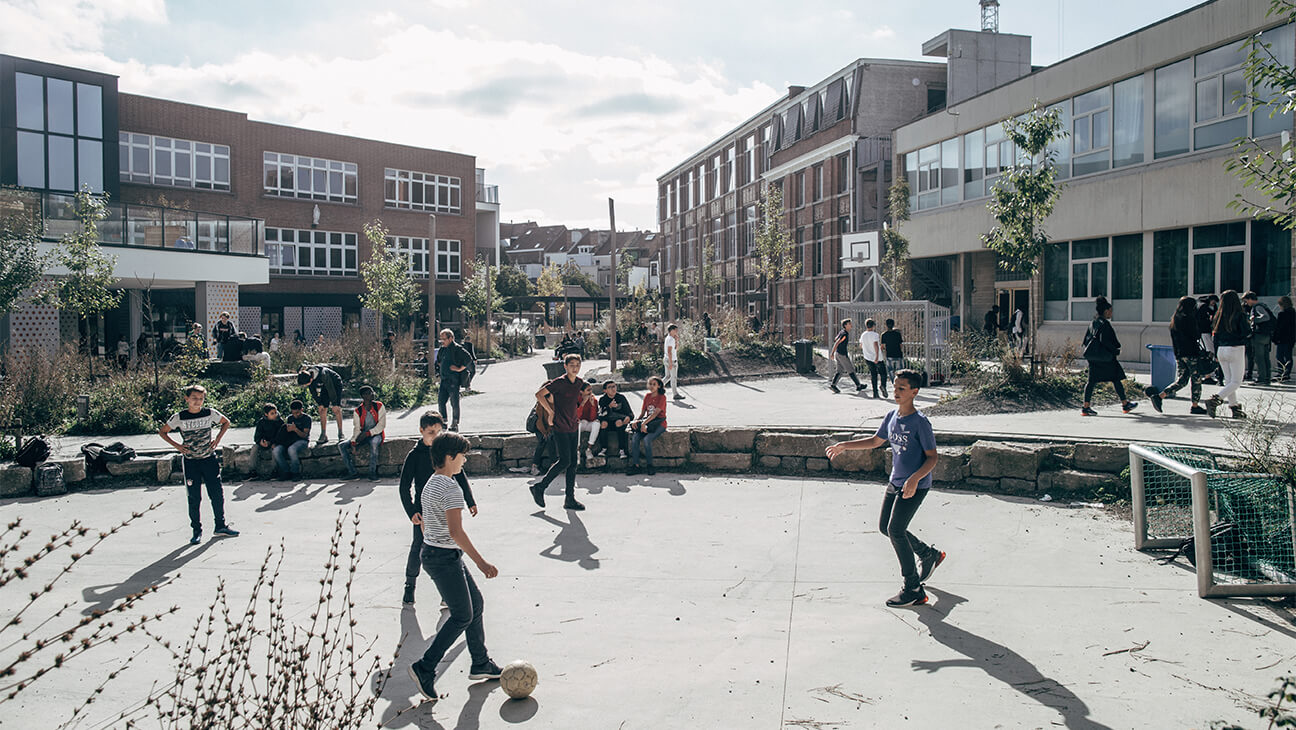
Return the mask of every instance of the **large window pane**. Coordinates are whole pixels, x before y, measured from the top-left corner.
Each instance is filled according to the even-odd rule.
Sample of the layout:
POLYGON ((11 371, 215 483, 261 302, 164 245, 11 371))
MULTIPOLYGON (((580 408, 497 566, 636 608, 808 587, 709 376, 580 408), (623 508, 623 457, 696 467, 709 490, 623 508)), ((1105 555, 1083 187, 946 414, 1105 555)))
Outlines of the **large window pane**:
POLYGON ((1109 166, 1109 153, 1105 150, 1085 155, 1076 156, 1073 161, 1074 175, 1079 176, 1107 170, 1109 166))
POLYGON ((959 201, 959 142, 958 138, 942 141, 941 148, 941 204, 951 204, 959 201))
POLYGON ((1068 319, 1069 282, 1068 278, 1069 262, 1069 243, 1049 244, 1045 250, 1044 273, 1044 319, 1064 321, 1068 319))
MULTIPOLYGON (((1264 32, 1261 36, 1261 42, 1268 44, 1270 53, 1288 66, 1296 65, 1296 34, 1291 23, 1272 30, 1264 32)), ((1279 133, 1292 128, 1292 116, 1291 112, 1271 114, 1281 108, 1286 97, 1281 97, 1276 107, 1260 107, 1253 112, 1253 136, 1258 137, 1279 133)), ((1276 96, 1270 87, 1257 87, 1255 94, 1262 99, 1268 99, 1276 96)))
POLYGON ((1073 113, 1078 116, 1110 105, 1110 91, 1109 87, 1103 87, 1078 96, 1073 99, 1073 113))
POLYGON ((1073 258, 1080 259, 1105 258, 1108 254, 1108 239, 1104 237, 1103 238, 1089 239, 1077 241, 1073 244, 1073 258))
POLYGON ((1122 235, 1112 238, 1112 285, 1114 314, 1113 318, 1119 321, 1142 321, 1143 287, 1143 234, 1122 235))
POLYGON ((984 144, 982 131, 978 130, 964 136, 963 163, 964 200, 968 200, 984 196, 983 172, 983 160, 984 144))
POLYGON ((94 192, 103 193, 103 143, 97 140, 81 139, 78 142, 78 180, 79 186, 88 186, 94 192))
POLYGON ((1216 293, 1216 255, 1211 253, 1193 255, 1193 294, 1198 295, 1216 293))
POLYGON ((1212 120, 1221 116, 1220 77, 1212 77, 1196 82, 1196 114, 1195 118, 1198 123, 1212 120))
POLYGON ((1194 149, 1200 150, 1232 143, 1237 138, 1245 136, 1247 128, 1246 116, 1242 116, 1200 127, 1194 129, 1194 149))
POLYGON ((1202 76, 1240 65, 1246 60, 1246 54, 1243 44, 1238 41, 1197 55, 1195 64, 1196 76, 1202 76))
POLYGON ((1251 281, 1250 287, 1263 297, 1274 297, 1288 294, 1292 289, 1292 259, 1291 232, 1268 221, 1253 221, 1252 226, 1251 281))
POLYGON ((74 143, 74 138, 48 135, 48 188, 56 190, 76 190, 76 173, 74 143))
MULTIPOLYGON (((1071 149, 1070 140, 1065 137, 1059 136, 1049 145, 1048 150, 1053 153, 1053 160, 1057 170, 1057 179, 1067 179, 1071 173, 1071 149)), ((1061 129, 1067 130, 1070 126, 1069 102, 1064 102, 1048 107, 1051 111, 1055 110, 1058 114, 1061 129)))
POLYGON ((1104 296, 1108 296, 1108 264, 1104 261, 1097 261, 1092 264, 1091 273, 1091 280, 1090 297, 1104 296))
POLYGON ((44 81, 43 77, 22 73, 15 73, 17 111, 16 118, 18 127, 35 130, 44 130, 45 107, 44 100, 44 81))
POLYGON ((1072 131, 1072 137, 1074 150, 1077 154, 1084 153, 1090 150, 1092 146, 1091 125, 1091 117, 1083 117, 1073 122, 1072 131))
POLYGON ((102 90, 99 86, 87 84, 77 84, 77 135, 96 138, 102 138, 103 134, 102 105, 102 90))
POLYGON ((1153 318, 1157 321, 1170 321, 1179 299, 1185 293, 1188 284, 1187 277, 1188 229, 1176 229, 1174 230, 1158 231, 1153 234, 1153 318))
POLYGON ((1154 159, 1189 152, 1189 116, 1191 108, 1192 86, 1192 68, 1190 58, 1156 70, 1154 85, 1154 159))
POLYGON ((1227 251, 1220 254, 1220 290, 1225 291, 1231 289, 1240 292, 1245 292, 1246 288, 1244 268, 1244 251, 1227 251))
POLYGON ((1073 298, 1085 298, 1089 296, 1089 263, 1076 263, 1072 265, 1072 285, 1071 290, 1073 298))
POLYGON ((1244 246, 1246 230, 1244 222, 1229 223, 1195 227, 1193 231, 1193 250, 1239 246, 1244 246))
POLYGON ((45 188, 45 151, 44 144, 45 138, 43 134, 28 132, 17 132, 17 184, 24 187, 45 188))
POLYGON ((1117 168, 1142 162, 1144 157, 1143 106, 1144 79, 1141 75, 1118 83, 1114 87, 1113 124, 1113 167, 1117 168))
POLYGON ((73 134, 75 130, 75 123, 73 99, 73 82, 60 79, 48 78, 46 91, 48 131, 69 134, 73 134))

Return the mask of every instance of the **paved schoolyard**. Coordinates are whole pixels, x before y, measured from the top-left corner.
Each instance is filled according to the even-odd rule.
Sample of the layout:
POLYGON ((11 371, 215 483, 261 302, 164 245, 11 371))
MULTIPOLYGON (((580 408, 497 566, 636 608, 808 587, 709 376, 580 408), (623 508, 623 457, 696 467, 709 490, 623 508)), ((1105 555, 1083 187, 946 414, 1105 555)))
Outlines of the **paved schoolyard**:
MULTIPOLYGON (((222 578, 239 606, 267 548, 284 545, 283 589, 290 616, 303 622, 315 603, 318 579, 338 510, 360 510, 363 554, 355 588, 361 642, 388 658, 406 636, 377 712, 389 728, 858 728, 933 727, 1205 728, 1214 719, 1254 724, 1253 710, 1279 674, 1295 670, 1296 633, 1291 612, 1264 602, 1200 600, 1192 573, 1132 551, 1129 525, 1097 509, 954 491, 937 491, 925 502, 913 528, 951 556, 930 581, 931 606, 890 610, 881 604, 899 585, 894 554, 875 526, 881 484, 815 479, 670 475, 653 477, 581 475, 584 514, 534 508, 519 477, 475 478, 482 514, 468 521, 469 534, 501 574, 483 585, 488 643, 496 660, 530 659, 540 673, 533 700, 508 702, 494 682, 469 684, 462 641, 452 651, 437 688, 451 695, 434 707, 416 704, 405 666, 417 656, 441 619, 434 588, 421 578, 416 607, 401 609, 400 593, 409 529, 390 481, 227 485, 227 515, 243 536, 188 547, 183 488, 163 487, 81 492, 51 499, 0 501, 0 514, 45 536, 77 517, 100 529, 157 500, 163 504, 82 561, 43 604, 45 614, 67 601, 75 611, 106 607, 147 585, 165 583, 147 605, 182 607, 164 626, 173 641, 185 636, 222 578)), ((55 673, 0 711, 0 728, 49 728, 82 697, 115 661, 148 642, 129 637, 55 673)), ((167 655, 150 648, 95 706, 93 718, 109 718, 168 672, 167 655)), ((0 604, 0 621, 15 607, 7 590, 0 604)))

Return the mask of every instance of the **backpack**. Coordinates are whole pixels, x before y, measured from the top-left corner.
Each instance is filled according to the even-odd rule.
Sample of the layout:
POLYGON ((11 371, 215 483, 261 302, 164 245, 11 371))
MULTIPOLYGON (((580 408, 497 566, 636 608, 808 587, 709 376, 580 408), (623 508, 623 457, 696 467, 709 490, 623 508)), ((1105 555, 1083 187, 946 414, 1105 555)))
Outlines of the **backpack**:
POLYGON ((122 463, 133 460, 136 456, 136 452, 133 448, 126 446, 122 441, 114 442, 103 448, 102 453, 105 460, 109 463, 122 463))
POLYGON ((34 468, 41 462, 47 459, 51 452, 51 448, 47 440, 42 437, 38 436, 30 439, 19 449, 14 458, 15 462, 22 466, 29 468, 34 468))
POLYGON ((80 448, 85 459, 87 466, 91 473, 106 472, 107 463, 121 463, 135 459, 136 451, 119 441, 106 446, 98 443, 87 443, 80 448))
POLYGON ((1262 309, 1268 316, 1262 320, 1256 321, 1254 325, 1254 334, 1267 335, 1272 336, 1276 328, 1276 319, 1272 312, 1267 306, 1262 303, 1257 302, 1252 311, 1262 309))
MULTIPOLYGON (((1228 572, 1236 572, 1245 565, 1248 550, 1245 538, 1240 528, 1233 522, 1218 522, 1210 527, 1210 539, 1213 556, 1213 569, 1228 572)), ((1196 550, 1195 537, 1189 537, 1181 542, 1173 554, 1160 560, 1161 564, 1173 563, 1180 555, 1186 555, 1191 566, 1196 567, 1196 550)))

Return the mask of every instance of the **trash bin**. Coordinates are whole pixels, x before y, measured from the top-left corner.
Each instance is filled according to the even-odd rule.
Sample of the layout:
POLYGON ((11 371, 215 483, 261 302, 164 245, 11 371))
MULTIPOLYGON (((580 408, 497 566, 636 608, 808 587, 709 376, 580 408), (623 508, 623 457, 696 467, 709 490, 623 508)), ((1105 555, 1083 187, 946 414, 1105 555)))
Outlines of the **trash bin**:
POLYGON ((722 346, 719 338, 709 337, 705 339, 705 345, 708 352, 717 353, 721 352, 722 346))
POLYGON ((535 349, 544 349, 546 345, 545 342, 545 335, 541 333, 534 333, 534 345, 535 349))
POLYGON ((808 339, 801 339, 794 341, 795 361, 796 371, 799 373, 809 373, 814 372, 813 355, 813 341, 808 339))
POLYGON ((1151 376, 1151 385, 1159 391, 1163 390, 1176 380, 1177 364, 1174 355, 1173 347, 1165 345, 1156 345, 1150 344, 1146 346, 1150 352, 1151 376))
POLYGON ((555 378, 563 376, 565 373, 565 364, 561 361, 548 361, 543 363, 543 366, 546 372, 546 380, 551 380, 555 378))

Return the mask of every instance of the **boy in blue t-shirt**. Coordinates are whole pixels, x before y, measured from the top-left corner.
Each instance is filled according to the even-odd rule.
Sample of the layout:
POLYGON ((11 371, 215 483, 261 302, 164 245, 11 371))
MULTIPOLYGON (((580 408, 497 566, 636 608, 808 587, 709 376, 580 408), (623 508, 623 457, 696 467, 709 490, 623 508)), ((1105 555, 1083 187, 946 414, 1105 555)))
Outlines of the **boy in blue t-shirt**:
POLYGON ((890 441, 893 452, 892 470, 881 512, 879 530, 890 538, 900 563, 905 585, 899 593, 885 602, 892 607, 919 605, 928 602, 922 585, 945 558, 945 553, 924 543, 907 529, 932 484, 931 474, 938 458, 933 430, 928 419, 914 407, 914 400, 921 384, 921 375, 912 369, 904 369, 895 374, 894 397, 898 407, 885 416, 875 435, 869 438, 838 443, 828 447, 825 452, 830 459, 847 450, 876 448, 890 441), (915 553, 921 563, 919 567, 915 562, 915 553))

